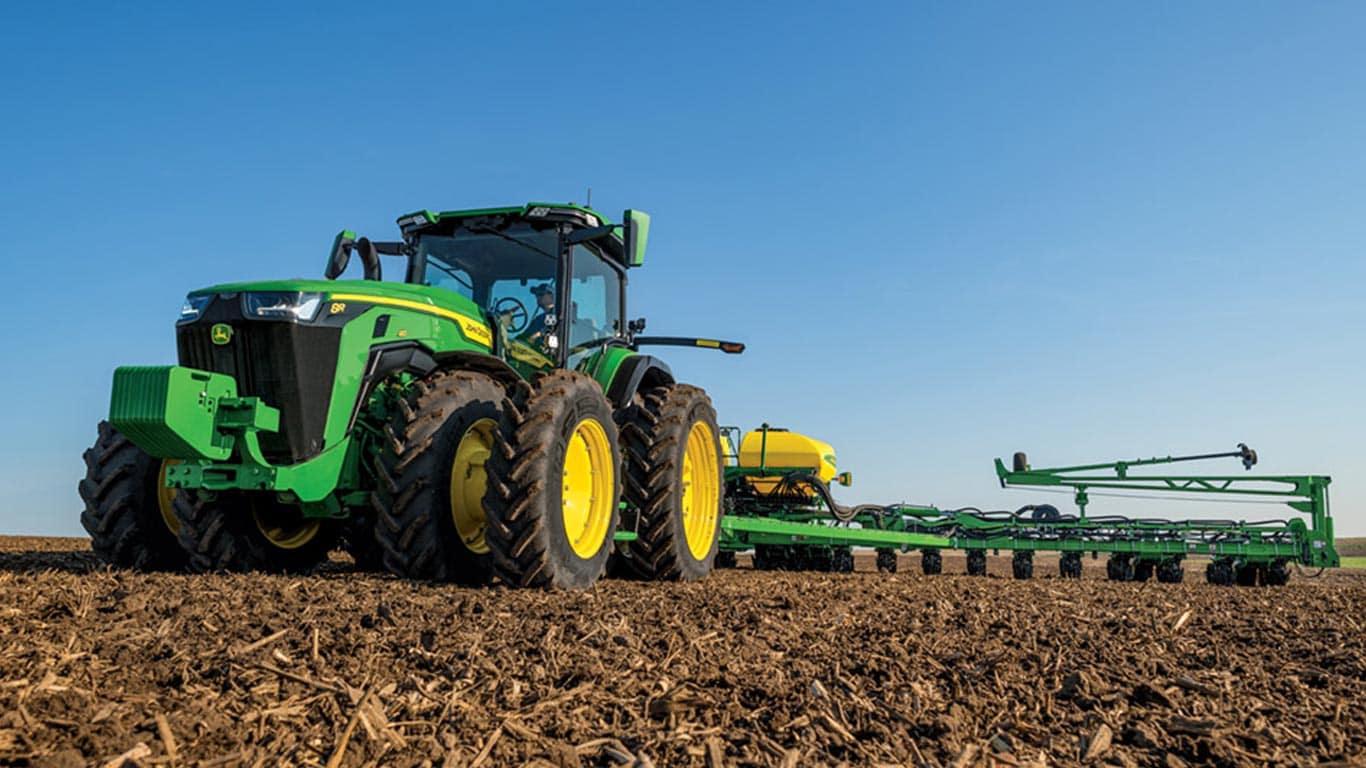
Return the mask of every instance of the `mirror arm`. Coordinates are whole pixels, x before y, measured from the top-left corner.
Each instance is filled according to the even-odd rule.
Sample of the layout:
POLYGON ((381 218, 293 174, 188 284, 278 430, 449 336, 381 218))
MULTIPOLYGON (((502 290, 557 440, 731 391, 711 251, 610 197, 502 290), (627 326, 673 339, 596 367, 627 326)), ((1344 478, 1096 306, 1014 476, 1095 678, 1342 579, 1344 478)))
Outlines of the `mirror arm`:
POLYGON ((355 247, 359 254, 364 268, 364 279, 378 281, 383 278, 376 245, 366 237, 361 237, 355 242, 355 247))
POLYGON ((572 245, 592 241, 610 235, 614 231, 624 225, 605 225, 603 226, 575 230, 566 237, 566 242, 572 245))

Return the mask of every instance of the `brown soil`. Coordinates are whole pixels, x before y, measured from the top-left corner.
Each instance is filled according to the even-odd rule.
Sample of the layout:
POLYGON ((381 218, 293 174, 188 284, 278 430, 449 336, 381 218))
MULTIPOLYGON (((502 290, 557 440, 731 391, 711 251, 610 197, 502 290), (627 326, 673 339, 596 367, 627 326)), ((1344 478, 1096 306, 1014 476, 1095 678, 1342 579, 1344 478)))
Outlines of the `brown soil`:
POLYGON ((773 765, 1309 764, 1366 759, 1366 573, 1342 571, 1276 588, 1215 588, 1193 567, 1185 585, 1108 583, 1092 560, 1081 583, 1059 580, 1054 562, 1040 558, 1034 581, 1011 581, 1007 558, 993 558, 989 578, 966 578, 960 558, 946 557, 944 576, 921 577, 916 558, 903 558, 897 576, 875 575, 866 557, 854 575, 756 573, 742 567, 690 585, 607 581, 589 593, 464 589, 354 573, 341 561, 310 577, 143 575, 102 569, 81 540, 0 539, 0 765, 95 766, 132 751, 135 765, 542 765, 773 765))

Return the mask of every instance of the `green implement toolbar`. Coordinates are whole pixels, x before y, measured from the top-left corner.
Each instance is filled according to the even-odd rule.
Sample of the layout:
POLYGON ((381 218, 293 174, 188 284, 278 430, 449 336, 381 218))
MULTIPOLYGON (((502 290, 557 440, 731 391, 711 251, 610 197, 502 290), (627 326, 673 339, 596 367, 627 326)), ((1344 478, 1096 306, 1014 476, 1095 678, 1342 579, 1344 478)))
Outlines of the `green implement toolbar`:
MULTIPOLYGON (((984 511, 974 508, 944 510, 931 506, 898 505, 841 507, 811 468, 728 467, 722 550, 733 552, 765 546, 765 561, 772 561, 774 548, 795 552, 803 549, 873 547, 881 554, 919 550, 926 554, 926 572, 938 572, 938 549, 969 552, 969 572, 985 572, 984 564, 974 571, 973 552, 1013 551, 1017 578, 1033 573, 1028 563, 1034 552, 1062 553, 1064 575, 1080 575, 1079 553, 1109 554, 1111 579, 1145 578, 1156 570, 1161 581, 1181 580, 1180 561, 1196 555, 1211 559, 1210 580, 1215 583, 1254 583, 1283 583, 1287 564, 1315 567, 1338 566, 1327 494, 1330 477, 1318 475, 1265 476, 1253 475, 1148 474, 1158 465, 1237 457, 1249 471, 1257 461, 1256 452, 1241 444, 1236 452, 1173 456, 1039 469, 1030 467, 1024 453, 1016 454, 1011 470, 997 458, 995 469, 1001 486, 1072 489, 1078 514, 1065 514, 1050 504, 1032 504, 1013 511, 984 511), (1092 489, 1142 492, 1150 500, 1164 494, 1188 500, 1282 502, 1297 514, 1291 518, 1259 521, 1143 518, 1087 515, 1092 489), (769 480, 766 486, 754 481, 759 475, 769 480)), ((784 563, 802 559, 782 556, 784 563)))

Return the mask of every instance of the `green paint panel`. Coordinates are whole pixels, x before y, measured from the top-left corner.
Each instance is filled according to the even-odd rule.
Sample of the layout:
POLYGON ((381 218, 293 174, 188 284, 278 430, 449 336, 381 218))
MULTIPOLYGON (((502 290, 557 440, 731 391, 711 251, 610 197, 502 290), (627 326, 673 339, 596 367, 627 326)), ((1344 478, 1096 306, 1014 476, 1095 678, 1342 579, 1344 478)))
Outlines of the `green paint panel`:
POLYGON ((621 366, 625 361, 639 353, 619 347, 609 347, 605 349, 597 351, 585 359, 579 369, 593 377, 604 391, 608 390, 621 366))

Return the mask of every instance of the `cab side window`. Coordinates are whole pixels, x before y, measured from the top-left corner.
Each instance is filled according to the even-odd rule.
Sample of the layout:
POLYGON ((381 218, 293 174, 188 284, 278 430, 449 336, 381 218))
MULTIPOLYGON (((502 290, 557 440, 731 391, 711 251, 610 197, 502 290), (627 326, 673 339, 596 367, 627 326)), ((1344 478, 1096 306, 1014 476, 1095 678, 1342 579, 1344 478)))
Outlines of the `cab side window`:
POLYGON ((570 350, 578 346, 615 337, 621 332, 621 274, 595 252, 583 245, 576 245, 573 256, 573 278, 571 288, 571 304, 564 319, 568 324, 570 350))

